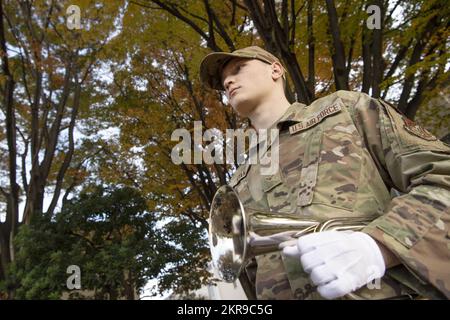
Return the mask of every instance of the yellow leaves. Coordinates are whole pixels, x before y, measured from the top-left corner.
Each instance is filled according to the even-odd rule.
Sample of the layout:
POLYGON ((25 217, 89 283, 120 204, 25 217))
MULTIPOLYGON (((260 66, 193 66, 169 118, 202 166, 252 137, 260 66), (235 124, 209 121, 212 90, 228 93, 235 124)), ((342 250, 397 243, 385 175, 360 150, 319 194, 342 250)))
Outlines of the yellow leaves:
POLYGON ((135 233, 136 227, 132 225, 126 224, 120 230, 120 235, 121 233, 122 237, 126 237, 124 238, 131 236, 135 233))
POLYGON ((16 103, 15 106, 17 112, 22 118, 28 122, 29 122, 31 118, 31 114, 30 107, 21 103, 16 103))
POLYGON ((7 81, 7 77, 3 74, 0 74, 0 87, 3 89, 5 86, 7 81))
POLYGON ((4 141, 2 140, 6 139, 6 127, 4 126, 5 124, 3 123, 1 124, 0 125, 0 141, 4 141))
POLYGON ((50 184, 55 182, 60 168, 63 162, 66 155, 66 153, 64 152, 60 152, 56 154, 55 155, 53 159, 52 164, 50 171, 48 178, 48 181, 50 184))
POLYGON ((69 167, 67 170, 66 177, 70 178, 73 181, 80 183, 88 176, 89 172, 84 168, 77 168, 69 167))
POLYGON ((58 74, 54 74, 51 79, 50 83, 49 84, 49 88, 52 90, 62 89, 64 85, 64 75, 58 74))

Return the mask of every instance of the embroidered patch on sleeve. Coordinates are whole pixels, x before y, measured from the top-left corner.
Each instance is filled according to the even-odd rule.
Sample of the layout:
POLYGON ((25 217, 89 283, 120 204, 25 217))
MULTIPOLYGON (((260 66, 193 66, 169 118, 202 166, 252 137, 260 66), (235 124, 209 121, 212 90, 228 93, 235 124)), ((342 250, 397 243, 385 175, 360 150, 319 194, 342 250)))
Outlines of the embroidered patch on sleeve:
POLYGON ((404 129, 408 132, 425 140, 429 141, 433 141, 437 140, 437 138, 429 132, 429 131, 417 124, 413 121, 405 117, 402 117, 404 122, 404 129))

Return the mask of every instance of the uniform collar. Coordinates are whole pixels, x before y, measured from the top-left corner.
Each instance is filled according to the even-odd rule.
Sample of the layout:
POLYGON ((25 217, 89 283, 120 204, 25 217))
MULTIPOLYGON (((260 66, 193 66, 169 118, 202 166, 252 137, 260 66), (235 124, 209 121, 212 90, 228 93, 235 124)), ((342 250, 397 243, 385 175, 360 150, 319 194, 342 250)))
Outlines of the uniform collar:
POLYGON ((306 110, 307 106, 307 105, 298 102, 294 102, 296 103, 291 104, 284 114, 274 125, 276 125, 278 129, 282 130, 284 128, 288 125, 297 123, 301 121, 303 117, 304 111, 306 110))

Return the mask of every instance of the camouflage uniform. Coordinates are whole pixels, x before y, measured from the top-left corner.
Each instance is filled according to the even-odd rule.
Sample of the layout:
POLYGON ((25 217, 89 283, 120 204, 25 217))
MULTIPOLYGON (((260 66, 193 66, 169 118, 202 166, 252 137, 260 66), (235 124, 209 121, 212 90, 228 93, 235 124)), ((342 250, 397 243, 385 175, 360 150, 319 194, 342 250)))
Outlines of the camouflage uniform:
MULTIPOLYGON (((279 170, 273 175, 261 176, 259 165, 243 165, 239 167, 229 183, 238 193, 246 207, 323 221, 338 217, 366 217, 374 220, 363 231, 382 243, 398 257, 402 265, 388 270, 378 289, 361 288, 356 292, 360 297, 375 299, 387 298, 417 293, 430 298, 450 298, 450 147, 404 117, 393 106, 362 93, 338 91, 307 106, 299 103, 292 104, 285 114, 273 125, 280 129, 279 142, 279 170), (391 196, 392 190, 399 190, 396 197, 391 196)), ((257 299, 321 299, 308 276, 302 269, 299 260, 285 256, 281 252, 259 256, 245 270, 255 286, 257 299)))

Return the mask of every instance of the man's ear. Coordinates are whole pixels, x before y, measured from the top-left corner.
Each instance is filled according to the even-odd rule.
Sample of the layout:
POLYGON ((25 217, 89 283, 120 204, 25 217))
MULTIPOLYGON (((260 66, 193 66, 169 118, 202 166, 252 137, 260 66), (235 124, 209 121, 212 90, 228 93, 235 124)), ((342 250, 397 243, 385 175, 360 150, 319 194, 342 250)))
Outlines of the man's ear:
POLYGON ((284 72, 285 72, 283 66, 278 62, 273 62, 271 66, 272 70, 272 79, 275 81, 283 76, 284 72))

